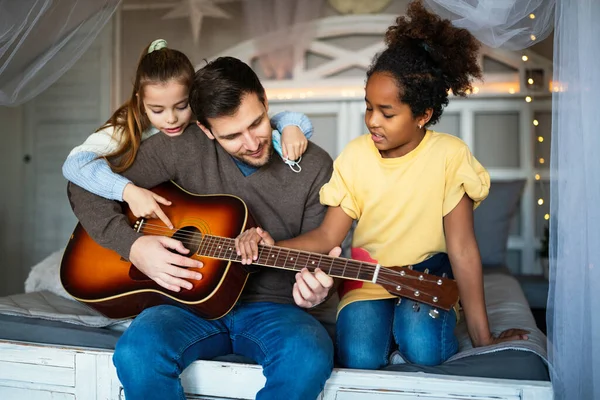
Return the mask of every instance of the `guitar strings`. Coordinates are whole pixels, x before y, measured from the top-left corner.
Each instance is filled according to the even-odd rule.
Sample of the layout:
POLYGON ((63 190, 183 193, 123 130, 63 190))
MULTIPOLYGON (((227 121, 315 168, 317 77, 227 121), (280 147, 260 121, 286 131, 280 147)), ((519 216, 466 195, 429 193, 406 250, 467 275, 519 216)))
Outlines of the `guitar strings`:
MULTIPOLYGON (((355 267, 347 263, 360 263, 367 267, 363 268, 369 272, 367 268, 375 269, 375 265, 360 261, 329 256, 306 252, 305 251, 274 246, 264 246, 260 245, 260 250, 256 263, 262 263, 269 266, 267 257, 264 262, 260 262, 263 250, 270 250, 277 249, 278 253, 284 251, 293 252, 298 255, 295 265, 299 262, 308 266, 308 261, 313 257, 320 257, 319 265, 324 257, 331 262, 330 272, 335 265, 338 268, 344 268, 344 274, 347 272, 356 272, 356 278, 352 278, 344 275, 344 277, 366 281, 371 280, 358 277, 363 269, 361 266, 355 267)), ((231 246, 235 239, 210 235, 205 235, 200 232, 194 232, 183 229, 170 229, 156 224, 144 223, 141 228, 141 232, 150 231, 151 234, 156 233, 162 234, 176 232, 170 237, 180 239, 192 239, 187 242, 201 247, 205 245, 208 247, 222 245, 231 246), (196 239, 199 235, 201 239, 196 239), (208 236, 207 240, 204 236, 208 236), (230 242, 228 245, 226 241, 230 242)), ((437 280, 430 280, 426 278, 427 274, 422 274, 423 278, 418 278, 402 272, 395 271, 387 267, 380 266, 380 270, 378 278, 378 282, 407 289, 433 298, 434 296, 426 291, 420 290, 409 285, 389 280, 389 278, 400 277, 407 279, 420 280, 424 282, 437 284, 437 280)), ((233 250, 224 250, 232 253, 226 260, 240 261, 241 257, 236 254, 233 250)), ((280 258, 279 254, 276 260, 280 258)), ((324 266, 323 270, 328 268, 324 266)), ((286 260, 283 264, 287 264, 286 260)))
MULTIPOLYGON (((260 260, 263 256, 262 251, 268 251, 270 253, 273 247, 280 253, 282 251, 288 251, 288 257, 290 252, 299 253, 293 269, 295 269, 295 265, 299 263, 302 265, 308 265, 308 261, 319 256, 326 257, 328 261, 332 261, 331 268, 335 266, 338 268, 345 267, 342 277, 352 279, 356 279, 366 281, 371 281, 371 279, 360 278, 359 276, 363 269, 361 266, 357 268, 347 263, 358 263, 364 265, 372 271, 367 270, 368 274, 374 272, 375 266, 368 263, 350 259, 344 259, 323 255, 307 253, 305 254, 301 251, 273 246, 261 246, 258 257, 257 263, 264 263, 260 260), (357 272, 355 278, 343 274, 348 271, 357 272)), ((404 283, 399 283, 390 279, 401 276, 406 279, 418 280, 418 278, 408 275, 404 275, 389 268, 381 266, 377 282, 407 289, 414 292, 418 291, 433 298, 434 295, 404 283)), ((325 273, 327 266, 321 268, 325 273)), ((277 256, 276 262, 281 257, 277 256)), ((264 264, 269 265, 265 260, 264 264)), ((267 254, 266 260, 269 259, 267 254)), ((432 283, 431 280, 426 282, 432 283)), ((283 264, 287 264, 286 260, 283 264)), ((320 264, 320 261, 315 263, 320 264)))
MULTIPOLYGON (((303 254, 303 251, 294 249, 288 249, 283 247, 273 246, 264 246, 267 248, 276 248, 280 254, 283 251, 298 253, 298 257, 304 257, 302 262, 310 260, 310 257, 325 257, 330 259, 328 260, 336 263, 339 268, 343 267, 347 260, 362 263, 369 267, 375 268, 375 266, 361 261, 342 258, 333 257, 330 256, 313 253, 313 255, 307 254, 303 254)), ((208 239, 201 238, 196 240, 189 241, 187 242, 195 245, 208 244, 208 246, 217 246, 221 245, 227 247, 233 243, 228 244, 224 241, 228 240, 233 242, 235 239, 230 238, 208 235, 208 239), (218 244, 217 240, 221 240, 222 242, 218 244), (208 242, 212 239, 212 243, 208 242)), ((345 271, 360 271, 361 268, 355 269, 352 265, 348 265, 345 271)), ((193 238, 200 233, 195 233, 191 235, 187 235, 188 238, 193 238)), ((172 238, 177 238, 184 235, 173 235, 172 238)), ((409 279, 417 279, 417 278, 410 276, 405 277, 409 279)), ((151 231, 148 229, 143 229, 143 231, 151 231)), ((149 233, 155 233, 158 231, 152 230, 154 231, 149 233)), ((239 257, 236 253, 236 257, 231 257, 234 258, 239 257)), ((258 246, 262 248, 262 244, 258 246)), ((220 250, 222 253, 224 250, 220 250)))
MULTIPOLYGON (((264 246, 267 248, 274 248, 278 250, 278 252, 285 251, 297 253, 299 257, 305 257, 304 261, 310 260, 310 257, 324 257, 337 264, 340 268, 346 264, 346 260, 361 263, 368 267, 375 268, 375 264, 365 262, 356 260, 335 257, 313 253, 306 252, 302 250, 290 249, 277 246, 264 246)), ((205 244, 213 238, 213 243, 208 245, 225 245, 227 240, 228 241, 234 242, 234 239, 225 237, 210 235, 203 235, 197 232, 192 232, 186 231, 189 233, 185 235, 178 235, 176 234, 170 237, 177 238, 185 237, 190 238, 194 238, 199 235, 202 235, 202 238, 187 242, 189 243, 197 245, 205 244), (218 240, 223 242, 221 243, 217 243, 218 240), (208 236, 208 240, 203 237, 208 236)), ((152 233, 162 232, 168 229, 155 225, 159 229, 152 229, 152 233)), ((346 270, 353 271, 359 271, 361 268, 356 269, 350 265, 346 270)), ((403 272, 396 272, 390 269, 391 272, 402 277, 403 272)), ((403 275, 409 279, 419 279, 409 275, 403 275)), ((382 266, 379 268, 388 268, 382 266)), ((149 229, 142 229, 145 231, 149 229)), ((233 243, 229 243, 230 246, 233 243)), ((144 225, 149 226, 150 224, 144 225)))
MULTIPOLYGON (((321 257, 321 261, 324 257, 332 262, 332 268, 334 265, 340 268, 346 267, 345 271, 357 272, 357 275, 355 279, 359 279, 358 274, 363 269, 359 266, 358 268, 351 265, 347 265, 348 262, 359 262, 370 268, 375 269, 376 265, 370 263, 354 260, 306 252, 301 250, 291 249, 275 246, 266 246, 267 249, 273 247, 277 249, 280 254, 283 251, 293 252, 298 254, 298 257, 304 257, 302 262, 310 261, 310 257, 321 257)), ((187 242, 192 244, 201 246, 202 244, 206 244, 210 246, 225 245, 225 241, 229 241, 234 242, 234 239, 219 236, 205 235, 209 237, 208 241, 204 238, 202 234, 198 232, 192 232, 183 230, 179 230, 171 237, 176 238, 194 238, 201 234, 202 238, 187 242), (187 233, 183 235, 176 234, 183 231, 187 233), (208 243, 212 237, 213 239, 213 243, 208 243), (217 239, 224 243, 216 243, 217 239)), ((383 271, 379 272, 387 271, 390 275, 402 277, 409 279, 419 279, 419 278, 410 275, 406 275, 406 271, 395 271, 387 267, 379 266, 383 271)), ((154 228, 151 233, 162 233, 166 231, 173 231, 159 225, 145 224, 142 228, 145 232, 144 226, 154 228)), ((430 283, 437 283, 437 279, 435 280, 426 280, 430 283)), ((239 261, 237 254, 235 254, 234 261, 239 261)), ((423 275, 423 279, 419 280, 425 281, 425 275, 423 275)), ((384 283, 394 284, 389 281, 384 283)))

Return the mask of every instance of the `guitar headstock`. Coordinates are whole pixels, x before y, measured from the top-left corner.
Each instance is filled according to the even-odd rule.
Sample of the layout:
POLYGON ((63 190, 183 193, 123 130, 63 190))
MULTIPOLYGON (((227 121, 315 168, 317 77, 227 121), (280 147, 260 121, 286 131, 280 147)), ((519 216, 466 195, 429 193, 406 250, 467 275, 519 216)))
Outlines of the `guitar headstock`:
POLYGON ((425 303, 438 308, 448 311, 455 305, 459 298, 458 288, 456 282, 451 279, 437 276, 413 270, 407 267, 392 268, 393 276, 386 274, 385 279, 378 279, 378 283, 392 294, 398 296, 409 298, 416 301, 425 303))

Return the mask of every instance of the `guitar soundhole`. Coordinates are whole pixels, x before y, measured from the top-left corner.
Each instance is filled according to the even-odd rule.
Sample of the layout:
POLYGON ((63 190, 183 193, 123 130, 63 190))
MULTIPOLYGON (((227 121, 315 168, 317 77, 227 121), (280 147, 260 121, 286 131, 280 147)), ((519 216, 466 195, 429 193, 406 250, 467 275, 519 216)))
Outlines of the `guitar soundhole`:
MULTIPOLYGON (((190 251, 185 256, 190 257, 197 252, 201 243, 202 234, 198 228, 191 226, 187 226, 177 230, 171 237, 180 241, 181 241, 184 247, 190 251)), ((141 281, 146 281, 151 279, 133 265, 131 265, 129 275, 132 280, 141 281)), ((173 249, 168 250, 179 255, 180 253, 173 249)))
MULTIPOLYGON (((182 242, 184 247, 189 250, 188 257, 191 256, 197 252, 201 243, 202 238, 202 234, 199 229, 193 226, 187 226, 177 230, 171 237, 182 242)), ((172 252, 177 253, 177 250, 171 250, 172 252)))

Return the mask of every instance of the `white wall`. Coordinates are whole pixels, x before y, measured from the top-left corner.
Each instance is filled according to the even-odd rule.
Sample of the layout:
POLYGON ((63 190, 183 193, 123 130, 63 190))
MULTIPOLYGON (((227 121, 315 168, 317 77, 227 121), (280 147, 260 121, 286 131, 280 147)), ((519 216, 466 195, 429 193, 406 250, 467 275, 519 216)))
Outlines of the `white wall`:
POLYGON ((0 107, 0 162, 0 186, 2 190, 0 205, 0 277, 0 294, 18 291, 19 286, 22 291, 23 271, 16 266, 21 265, 22 228, 22 202, 24 171, 23 134, 22 107, 11 108, 7 107, 0 107))
POLYGON ((32 266, 51 253, 66 245, 67 240, 77 222, 66 199, 66 180, 62 177, 61 166, 70 150, 82 141, 108 118, 110 101, 110 63, 112 28, 109 24, 79 61, 56 82, 34 99, 17 108, 0 107, 0 167, 2 171, 0 185, 2 189, 0 205, 0 295, 23 292, 25 280, 32 266), (30 161, 26 163, 24 157, 29 157, 30 161))

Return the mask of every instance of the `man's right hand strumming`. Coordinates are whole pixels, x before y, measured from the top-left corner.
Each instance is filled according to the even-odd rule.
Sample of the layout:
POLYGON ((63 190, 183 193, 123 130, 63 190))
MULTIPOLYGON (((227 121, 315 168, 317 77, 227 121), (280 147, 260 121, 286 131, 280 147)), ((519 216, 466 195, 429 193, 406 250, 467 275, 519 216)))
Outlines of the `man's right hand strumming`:
POLYGON ((187 289, 192 289, 193 285, 186 280, 198 280, 202 279, 202 274, 189 270, 184 267, 193 268, 201 268, 204 263, 184 256, 190 252, 180 241, 168 237, 158 236, 143 236, 136 240, 133 244, 130 251, 130 261, 142 272, 161 286, 167 289, 178 293, 182 288, 187 289), (179 254, 171 252, 169 249, 176 250, 179 254))

